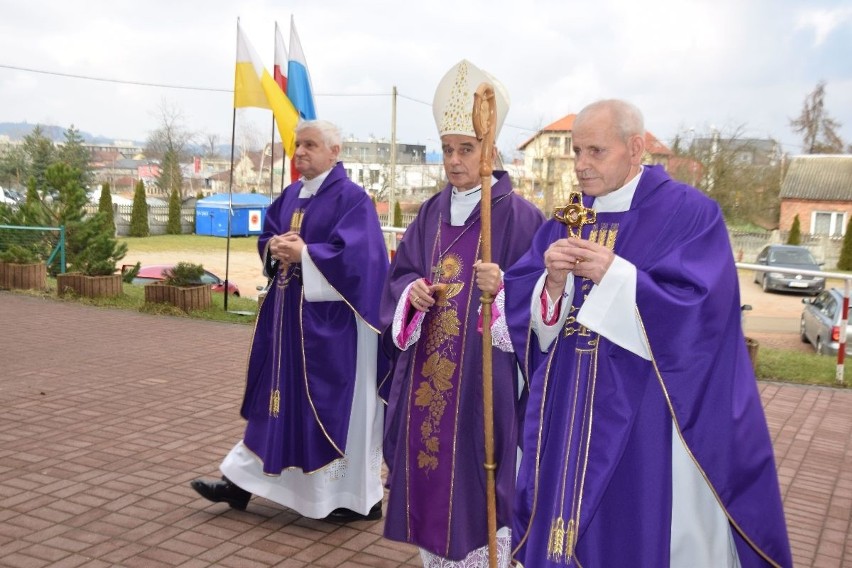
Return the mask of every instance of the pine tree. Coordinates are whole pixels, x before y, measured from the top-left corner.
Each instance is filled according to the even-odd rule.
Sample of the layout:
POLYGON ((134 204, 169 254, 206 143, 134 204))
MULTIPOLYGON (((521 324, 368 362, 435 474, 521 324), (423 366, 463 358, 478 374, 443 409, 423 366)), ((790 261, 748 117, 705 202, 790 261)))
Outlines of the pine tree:
POLYGON ((146 200, 144 182, 140 179, 136 185, 133 202, 131 216, 131 220, 129 232, 129 236, 134 237, 149 237, 148 208, 146 200))
POLYGON ((35 178, 36 184, 36 189, 43 192, 46 190, 45 184, 46 170, 54 162, 56 150, 52 141, 44 135, 44 132, 38 124, 29 135, 25 136, 23 145, 28 161, 25 176, 27 179, 31 176, 35 178))
POLYGON ((847 224, 840 255, 837 264, 837 268, 841 270, 852 270, 852 217, 847 224))
POLYGON ((393 217, 393 227, 403 227, 402 212, 401 205, 399 201, 396 201, 394 206, 393 217))
POLYGON ((101 185, 101 192, 99 202, 98 211, 106 216, 107 227, 114 236, 116 230, 114 220, 114 214, 113 205, 111 197, 110 184, 106 182, 101 185))
POLYGON ((176 190, 180 193, 182 189, 183 180, 179 160, 179 152, 175 149, 171 147, 166 149, 160 165, 160 171, 156 183, 161 194, 171 194, 172 191, 176 190))
POLYGON ((85 218, 86 192, 80 170, 58 160, 46 170, 46 187, 58 191, 58 196, 48 209, 53 218, 52 222, 57 226, 64 226, 66 235, 66 260, 72 270, 91 276, 112 274, 115 270, 116 263, 123 258, 127 250, 127 245, 116 240, 105 213, 99 212, 89 218, 85 218))
POLYGON ((177 188, 173 188, 171 192, 169 203, 169 211, 166 232, 168 234, 178 235, 182 233, 181 220, 181 202, 179 193, 177 188))
POLYGON ((127 251, 127 243, 119 243, 116 238, 105 213, 99 212, 92 217, 86 220, 73 223, 69 229, 69 235, 67 248, 69 255, 73 254, 69 262, 74 270, 89 276, 111 275, 115 272, 117 263, 124 257, 127 251))
POLYGON ((797 214, 794 218, 790 231, 788 235, 787 244, 793 245, 797 245, 801 244, 801 232, 799 216, 797 214))
POLYGON ((76 169, 81 173, 81 177, 84 187, 88 186, 91 182, 91 171, 90 164, 91 152, 82 144, 85 142, 78 130, 72 125, 64 132, 65 141, 63 145, 58 148, 57 153, 58 160, 65 163, 70 167, 76 169))

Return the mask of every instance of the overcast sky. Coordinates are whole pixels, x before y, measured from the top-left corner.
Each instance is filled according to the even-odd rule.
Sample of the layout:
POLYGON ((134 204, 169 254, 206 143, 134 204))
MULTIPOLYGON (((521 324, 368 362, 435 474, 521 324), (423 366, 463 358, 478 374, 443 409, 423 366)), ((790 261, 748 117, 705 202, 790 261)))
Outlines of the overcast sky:
MULTIPOLYGON (((645 114, 646 128, 668 145, 678 132, 708 133, 710 129, 778 139, 787 153, 801 153, 801 139, 788 125, 801 112, 804 100, 820 80, 826 81, 826 111, 843 125, 839 133, 848 145, 852 141, 852 5, 848 0, 662 0, 645 2, 621 0, 434 0, 427 2, 360 0, 204 0, 86 1, 0 0, 0 122, 55 124, 121 140, 145 141, 164 105, 180 112, 186 130, 197 133, 200 140, 214 133, 223 144, 231 138, 237 19, 267 68, 272 71, 275 21, 289 43, 289 18, 293 15, 312 79, 318 116, 338 123, 347 137, 391 139, 392 87, 397 87, 396 125, 398 142, 425 144, 430 151, 439 148, 430 106, 436 84, 448 69, 464 57, 494 75, 508 89, 513 103, 497 143, 504 151, 514 149, 539 129, 599 98, 624 98, 637 104, 645 114)), ((241 110, 237 114, 237 140, 255 137, 261 143, 270 137, 269 111, 241 110)))

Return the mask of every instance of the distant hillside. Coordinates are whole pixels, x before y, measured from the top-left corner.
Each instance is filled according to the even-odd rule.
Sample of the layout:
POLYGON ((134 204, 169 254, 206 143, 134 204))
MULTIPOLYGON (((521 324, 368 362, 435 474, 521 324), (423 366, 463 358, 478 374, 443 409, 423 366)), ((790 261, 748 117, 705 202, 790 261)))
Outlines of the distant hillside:
MULTIPOLYGON (((13 141, 21 141, 34 130, 37 124, 0 122, 0 136, 6 135, 13 141)), ((128 141, 141 148, 145 147, 145 141, 134 141, 123 138, 113 138, 102 136, 96 136, 84 131, 80 130, 79 134, 86 143, 101 144, 112 144, 118 140, 124 142, 128 141)), ((64 134, 67 127, 40 124, 44 135, 55 142, 63 142, 65 138, 64 134)), ((200 145, 189 143, 186 148, 187 153, 194 155, 203 155, 205 151, 200 145)), ((220 156, 227 156, 230 152, 230 145, 222 144, 217 147, 220 156)))
MULTIPOLYGON (((27 122, 20 123, 0 122, 0 136, 5 135, 14 141, 22 140, 35 129, 36 124, 26 123, 27 122)), ((53 125, 48 125, 40 124, 41 128, 45 136, 56 142, 64 141, 64 134, 67 128, 53 125)), ((78 132, 85 142, 99 144, 109 144, 119 139, 102 136, 96 136, 82 130, 78 132)), ((135 144, 142 145, 142 143, 134 142, 135 144)))

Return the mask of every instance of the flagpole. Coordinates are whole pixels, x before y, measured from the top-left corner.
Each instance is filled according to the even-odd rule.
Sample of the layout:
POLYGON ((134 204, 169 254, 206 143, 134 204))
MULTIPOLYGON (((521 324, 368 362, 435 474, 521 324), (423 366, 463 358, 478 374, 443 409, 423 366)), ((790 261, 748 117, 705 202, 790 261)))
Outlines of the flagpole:
MULTIPOLYGON (((497 568, 496 524, 496 485, 495 480, 496 464, 494 460, 494 425, 493 402, 492 358, 491 315, 494 298, 489 292, 483 291, 481 297, 483 367, 482 369, 485 453, 487 524, 488 532, 489 564, 490 568, 497 568)), ((480 173, 482 184, 480 206, 481 234, 481 259, 483 263, 491 263, 491 193, 492 155, 495 133, 495 98, 493 86, 488 83, 481 83, 474 96, 473 123, 477 139, 481 141, 480 173)))
POLYGON ((232 204, 232 193, 234 173, 234 165, 235 131, 236 111, 234 107, 232 117, 231 155, 230 160, 229 187, 228 216, 227 233, 226 256, 225 281, 224 292, 224 310, 228 312, 229 271, 229 260, 230 250, 231 228, 232 204))
MULTIPOLYGON (((270 162, 270 176, 269 195, 270 203, 274 200, 274 145, 276 124, 274 114, 272 118, 271 138, 270 155, 271 153, 270 162)), ((283 159, 282 161, 282 178, 283 176, 283 159)))
POLYGON ((394 226, 395 200, 395 190, 397 151, 396 145, 397 95, 397 87, 394 85, 392 89, 392 112, 391 135, 390 162, 390 177, 388 189, 388 226, 394 226))

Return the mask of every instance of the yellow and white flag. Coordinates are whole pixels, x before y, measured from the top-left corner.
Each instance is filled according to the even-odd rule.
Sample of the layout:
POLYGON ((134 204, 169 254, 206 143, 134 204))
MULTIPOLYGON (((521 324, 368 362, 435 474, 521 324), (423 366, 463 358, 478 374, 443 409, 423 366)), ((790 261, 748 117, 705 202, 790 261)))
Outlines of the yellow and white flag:
POLYGON ((299 115, 293 105, 263 65, 257 53, 244 36, 238 22, 237 27, 237 51, 234 92, 234 108, 252 107, 268 109, 272 111, 277 125, 284 149, 287 155, 292 158, 295 148, 295 129, 298 123, 299 115))

